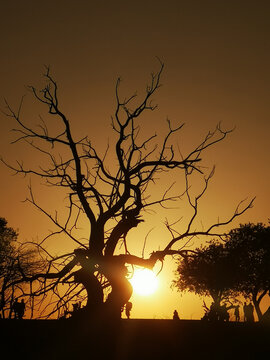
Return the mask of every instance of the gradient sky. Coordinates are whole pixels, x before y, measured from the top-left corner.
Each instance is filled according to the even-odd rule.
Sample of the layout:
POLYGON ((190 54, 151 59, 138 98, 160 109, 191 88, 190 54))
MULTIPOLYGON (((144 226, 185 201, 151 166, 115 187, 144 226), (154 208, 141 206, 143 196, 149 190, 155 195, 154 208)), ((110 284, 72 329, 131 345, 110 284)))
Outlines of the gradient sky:
MULTIPOLYGON (((187 123, 180 142, 186 148, 195 144, 220 122, 227 128, 236 127, 229 139, 207 154, 208 166, 216 164, 216 173, 206 199, 202 220, 207 223, 230 214, 240 200, 256 196, 255 207, 231 225, 235 227, 241 222, 267 222, 270 216, 269 193, 270 73, 269 69, 270 59, 270 3, 266 1, 152 1, 102 1, 82 0, 26 1, 15 0, 1 3, 0 39, 1 43, 0 72, 0 106, 4 108, 4 97, 15 107, 19 104, 21 96, 27 92, 25 85, 42 85, 43 64, 50 65, 61 90, 60 98, 63 109, 73 123, 76 133, 92 135, 98 144, 106 143, 110 133, 110 116, 114 111, 114 86, 118 75, 124 80, 120 91, 128 96, 135 91, 143 91, 151 73, 159 68, 156 55, 166 63, 162 81, 163 86, 154 97, 159 107, 147 124, 147 128, 162 130, 167 116, 173 123, 182 122, 187 123)), ((0 215, 6 218, 11 226, 19 228, 21 239, 34 239, 45 235, 49 227, 47 221, 27 204, 21 202, 26 196, 27 180, 13 176, 4 166, 0 165, 0 215)), ((202 315, 201 301, 189 295, 181 297, 170 289, 173 265, 167 259, 161 279, 162 284, 158 296, 145 299, 134 299, 133 315, 139 317, 171 317, 174 309, 178 309, 181 317, 198 318, 202 315)), ((12 122, 0 114, 0 154, 9 160, 31 158, 32 154, 17 147, 10 147, 12 122)), ((25 106, 25 114, 31 123, 35 123, 39 113, 35 112, 28 95, 25 106)), ((49 197, 46 201, 46 206, 54 208, 54 200, 49 197)), ((149 247, 149 252, 158 249, 159 244, 155 243, 153 248, 149 247)), ((153 225, 148 224, 144 229, 146 233, 153 225)))

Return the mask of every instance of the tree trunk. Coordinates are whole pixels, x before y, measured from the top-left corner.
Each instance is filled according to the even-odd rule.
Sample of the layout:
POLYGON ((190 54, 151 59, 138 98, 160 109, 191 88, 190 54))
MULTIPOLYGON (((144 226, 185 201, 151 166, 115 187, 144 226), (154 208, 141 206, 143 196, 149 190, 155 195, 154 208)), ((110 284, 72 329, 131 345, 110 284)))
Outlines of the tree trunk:
POLYGON ((133 290, 132 286, 126 277, 127 273, 127 269, 124 262, 118 257, 108 257, 102 265, 102 272, 106 277, 110 284, 112 288, 112 290, 107 299, 105 305, 108 317, 116 319, 121 317, 121 310, 124 306, 129 300, 132 294, 133 290))
POLYGON ((258 319, 260 322, 262 318, 262 314, 259 304, 260 306, 260 300, 257 300, 257 299, 256 295, 253 295, 252 298, 253 303, 258 317, 258 319))
POLYGON ((79 310, 77 314, 73 313, 76 318, 78 315, 86 319, 92 319, 100 316, 102 311, 103 301, 103 291, 102 287, 100 283, 93 273, 89 272, 82 268, 74 274, 74 278, 75 282, 80 283, 83 285, 87 293, 87 301, 86 305, 83 309, 79 310))

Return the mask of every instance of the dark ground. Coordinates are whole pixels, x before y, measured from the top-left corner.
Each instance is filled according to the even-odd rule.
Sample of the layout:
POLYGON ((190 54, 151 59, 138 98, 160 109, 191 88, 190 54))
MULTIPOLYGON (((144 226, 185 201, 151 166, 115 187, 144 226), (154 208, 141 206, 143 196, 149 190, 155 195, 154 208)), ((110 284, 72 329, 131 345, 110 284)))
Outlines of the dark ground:
POLYGON ((225 359, 229 360, 236 359, 270 359, 270 327, 256 323, 252 324, 242 323, 211 323, 193 320, 122 320, 117 324, 107 324, 101 328, 97 326, 76 323, 71 320, 0 320, 1 340, 1 353, 5 352, 5 359, 35 359, 39 360, 92 359, 152 359, 225 359))

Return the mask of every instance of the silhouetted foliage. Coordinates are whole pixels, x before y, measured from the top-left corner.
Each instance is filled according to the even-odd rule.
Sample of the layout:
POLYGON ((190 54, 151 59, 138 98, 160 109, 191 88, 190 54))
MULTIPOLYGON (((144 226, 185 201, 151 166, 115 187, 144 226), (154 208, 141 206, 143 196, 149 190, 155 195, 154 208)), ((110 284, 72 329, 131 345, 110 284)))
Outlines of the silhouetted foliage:
POLYGON ((179 260, 178 267, 176 272, 177 278, 173 283, 176 288, 180 291, 189 291, 204 296, 211 296, 217 307, 223 301, 235 300, 237 296, 241 295, 252 300, 260 321, 262 315, 260 304, 264 296, 269 295, 270 285, 270 227, 260 223, 255 225, 250 223, 231 230, 222 242, 211 241, 209 245, 197 249, 194 253, 179 260))
POLYGON ((32 247, 30 248, 25 244, 20 244, 18 241, 18 232, 12 228, 7 226, 7 222, 5 218, 0 218, 0 306, 1 316, 4 318, 11 315, 12 306, 16 297, 19 298, 25 295, 23 286, 22 285, 22 275, 31 276, 38 270, 42 270, 41 261, 37 259, 37 252, 32 247))
POLYGON ((211 296, 214 302, 218 307, 222 301, 225 301, 232 297, 234 297, 235 293, 232 285, 234 281, 234 270, 231 264, 231 257, 224 244, 212 241, 208 245, 196 249, 193 254, 188 255, 179 261, 176 273, 177 277, 173 282, 173 285, 180 291, 186 291, 193 292, 201 296, 211 296))
POLYGON ((228 251, 233 262, 231 266, 234 273, 235 289, 237 290, 245 296, 251 299, 253 303, 259 319, 259 321, 262 317, 262 313, 260 307, 261 300, 270 292, 270 227, 261 223, 255 224, 249 223, 232 230, 228 235, 226 242, 226 248, 228 251))
MULTIPOLYGON (((161 62, 159 70, 151 76, 151 80, 141 101, 134 95, 123 99, 119 93, 120 79, 117 80, 115 92, 116 108, 112 118, 113 144, 106 147, 103 154, 99 154, 93 140, 86 136, 76 139, 73 133, 71 123, 62 110, 58 97, 58 86, 47 67, 45 75, 47 85, 39 91, 33 87, 29 87, 35 99, 46 107, 54 125, 42 117, 38 127, 33 128, 22 119, 20 108, 16 112, 6 102, 6 114, 15 120, 18 127, 15 131, 17 135, 15 142, 24 141, 48 160, 47 166, 28 168, 20 161, 15 167, 3 161, 6 165, 17 173, 35 176, 44 180, 46 184, 66 190, 64 204, 67 211, 60 216, 52 214, 54 209, 46 210, 38 204, 31 186, 28 200, 54 223, 58 229, 46 238, 63 235, 73 242, 75 248, 73 252, 55 256, 46 248, 48 264, 46 270, 31 277, 24 274, 21 280, 36 284, 32 294, 40 297, 50 292, 53 296, 50 302, 51 308, 46 310, 47 317, 56 313, 63 316, 70 313, 70 302, 82 302, 82 307, 75 316, 120 318, 121 310, 131 297, 132 288, 127 278, 126 264, 152 268, 157 261, 162 261, 166 255, 178 254, 185 256, 188 252, 180 241, 185 238, 185 243, 196 235, 213 236, 222 234, 220 227, 229 223, 252 206, 252 202, 237 208, 231 217, 225 220, 211 225, 205 230, 195 230, 195 223, 198 213, 198 203, 204 194, 215 171, 205 174, 201 165, 202 155, 207 149, 223 140, 232 131, 223 131, 219 125, 188 153, 176 155, 173 143, 184 124, 173 127, 170 121, 166 121, 169 129, 161 141, 157 134, 147 135, 140 131, 140 117, 157 108, 152 102, 153 95, 160 87, 160 79, 164 66, 161 62), (169 204, 184 198, 191 209, 191 215, 186 224, 182 226, 180 231, 175 228, 176 224, 166 224, 170 238, 167 244, 162 250, 153 252, 149 258, 132 255, 128 249, 128 233, 143 221, 142 216, 146 210, 160 206, 169 208, 169 204), (152 186, 157 186, 156 179, 162 177, 167 180, 170 174, 174 174, 180 182, 183 181, 182 191, 172 192, 173 180, 164 192, 157 192, 156 197, 152 196, 152 186), (193 175, 201 176, 202 187, 195 196, 190 193, 190 180, 193 175), (82 225, 90 230, 87 239, 83 240, 77 229, 82 225)), ((39 244, 43 248, 45 240, 39 244)))

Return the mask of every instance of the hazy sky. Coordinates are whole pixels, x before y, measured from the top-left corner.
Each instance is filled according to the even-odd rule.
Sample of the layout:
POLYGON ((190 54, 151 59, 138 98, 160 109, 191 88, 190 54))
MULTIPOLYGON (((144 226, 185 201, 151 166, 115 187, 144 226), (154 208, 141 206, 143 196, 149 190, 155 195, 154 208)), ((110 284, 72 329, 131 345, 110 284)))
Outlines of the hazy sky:
MULTIPOLYGON (((269 158, 270 108, 269 104, 270 86, 270 26, 269 22, 270 6, 269 1, 170 1, 103 1, 79 0, 15 1, 2 2, 0 18, 1 53, 0 62, 1 80, 0 84, 1 108, 4 107, 3 97, 16 107, 19 103, 21 96, 27 92, 25 85, 40 85, 44 64, 50 65, 61 90, 61 101, 62 107, 78 133, 92 135, 96 142, 106 141, 110 133, 110 116, 114 111, 114 86, 118 75, 123 78, 122 92, 127 95, 144 90, 150 73, 158 68, 157 56, 166 63, 162 81, 163 85, 155 97, 159 107, 147 126, 157 130, 162 129, 167 116, 174 123, 185 122, 186 126, 180 143, 191 147, 220 121, 226 129, 236 126, 233 135, 209 154, 209 164, 216 164, 217 169, 209 195, 204 221, 209 221, 209 216, 226 216, 233 210, 238 201, 257 196, 254 208, 231 226, 236 226, 241 222, 267 222, 270 216, 269 201, 269 158), (102 133, 104 138, 98 136, 102 133)), ((27 181, 13 176, 4 166, 0 165, 1 176, 0 199, 0 215, 6 218, 11 226, 19 228, 22 239, 39 237, 47 232, 48 223, 28 205, 21 203, 25 196, 27 181)), ((167 317, 172 315, 173 309, 177 307, 181 317, 200 317, 201 311, 189 297, 181 297, 169 289, 169 270, 165 269, 164 282, 167 298, 160 293, 158 299, 150 298, 145 301, 145 311, 140 304, 134 306, 134 315, 152 317, 167 317)), ((14 125, 4 115, 0 115, 0 154, 11 160, 31 157, 31 153, 23 153, 8 145, 12 137, 8 130, 14 125)), ((38 116, 27 97, 25 107, 25 113, 33 124, 38 116)), ((53 200, 48 200, 46 205, 53 207, 53 200)))

